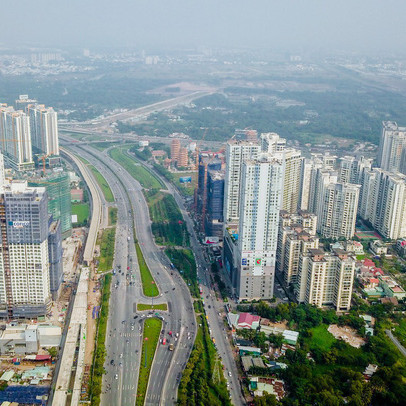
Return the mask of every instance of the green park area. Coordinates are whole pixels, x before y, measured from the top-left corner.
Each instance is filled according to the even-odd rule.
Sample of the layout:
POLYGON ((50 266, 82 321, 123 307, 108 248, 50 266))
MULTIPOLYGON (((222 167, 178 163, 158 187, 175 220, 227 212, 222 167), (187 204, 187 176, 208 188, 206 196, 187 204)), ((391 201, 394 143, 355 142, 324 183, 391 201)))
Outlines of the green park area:
POLYGON ((105 272, 111 269, 112 267, 114 256, 115 234, 115 228, 109 228, 104 230, 101 236, 96 243, 100 246, 100 252, 98 268, 98 272, 105 272))
POLYGON ((96 349, 93 356, 94 360, 89 383, 89 393, 91 400, 91 405, 96 406, 100 405, 100 397, 102 386, 102 377, 105 372, 104 367, 106 352, 105 342, 107 326, 107 321, 109 310, 109 301, 110 295, 111 275, 107 273, 103 278, 102 299, 101 301, 100 316, 98 320, 96 343, 96 349))
POLYGON ((150 372, 155 353, 159 339, 160 332, 162 328, 162 321, 156 318, 150 318, 145 320, 144 325, 142 350, 137 391, 137 395, 135 404, 140 406, 144 405, 150 372))
POLYGON ((88 166, 93 174, 102 191, 105 198, 107 202, 114 202, 114 197, 112 192, 106 180, 103 176, 94 166, 89 164, 88 166))
POLYGON ((187 197, 193 196, 194 190, 197 186, 197 172, 189 172, 175 173, 170 171, 163 166, 155 162, 154 168, 157 172, 171 182, 177 187, 181 194, 187 197), (186 178, 188 177, 192 178, 190 183, 183 183, 179 180, 182 178, 186 178))
POLYGON ((148 205, 151 220, 152 220, 151 228, 155 238, 157 245, 188 246, 189 244, 189 235, 181 213, 177 204, 174 198, 171 194, 166 193, 159 190, 144 190, 144 194, 146 198, 148 205))
POLYGON ((329 351, 331 347, 336 340, 332 334, 327 330, 328 326, 324 324, 322 324, 310 330, 311 332, 311 338, 309 342, 310 348, 314 349, 318 349, 324 351, 329 351))
POLYGON ((75 203, 77 204, 72 204, 72 215, 77 215, 77 222, 73 224, 76 227, 84 226, 87 225, 89 217, 90 211, 89 204, 87 203, 75 203))
POLYGON ((210 336, 206 319, 202 314, 196 318, 199 325, 196 338, 192 352, 181 379, 178 394, 178 405, 186 406, 191 405, 209 405, 218 406, 231 405, 226 384, 223 373, 222 365, 210 336))
POLYGON ((168 309, 168 307, 166 303, 157 304, 151 305, 153 304, 143 304, 139 303, 138 305, 137 303, 137 311, 156 310, 167 311, 168 309))
POLYGON ((136 243, 136 250, 139 267, 141 276, 143 291, 144 295, 150 297, 154 297, 159 295, 159 291, 149 269, 146 263, 140 247, 138 243, 136 243))
POLYGON ((141 186, 147 189, 160 189, 165 188, 161 183, 161 182, 139 163, 123 152, 123 150, 118 148, 114 148, 109 151, 110 156, 117 162, 126 170, 130 173, 129 174, 141 184, 141 186))

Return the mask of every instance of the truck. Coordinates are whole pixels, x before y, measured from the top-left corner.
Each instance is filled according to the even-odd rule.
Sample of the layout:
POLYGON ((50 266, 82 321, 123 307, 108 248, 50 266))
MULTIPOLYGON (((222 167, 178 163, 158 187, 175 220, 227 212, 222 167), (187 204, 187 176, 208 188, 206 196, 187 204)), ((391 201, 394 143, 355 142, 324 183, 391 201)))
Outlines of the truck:
POLYGON ((172 351, 174 350, 174 344, 171 343, 169 346, 169 350, 172 351))

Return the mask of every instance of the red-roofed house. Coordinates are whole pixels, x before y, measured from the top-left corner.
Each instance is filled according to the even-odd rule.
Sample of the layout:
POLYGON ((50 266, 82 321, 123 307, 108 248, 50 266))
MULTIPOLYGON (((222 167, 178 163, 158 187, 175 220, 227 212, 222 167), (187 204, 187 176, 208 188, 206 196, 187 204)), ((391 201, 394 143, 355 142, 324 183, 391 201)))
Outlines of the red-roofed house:
POLYGON ((375 267, 375 263, 371 260, 367 258, 363 261, 364 266, 369 267, 375 267))
POLYGON ((260 316, 249 314, 251 313, 240 313, 237 325, 237 328, 242 328, 255 329, 259 328, 260 316))

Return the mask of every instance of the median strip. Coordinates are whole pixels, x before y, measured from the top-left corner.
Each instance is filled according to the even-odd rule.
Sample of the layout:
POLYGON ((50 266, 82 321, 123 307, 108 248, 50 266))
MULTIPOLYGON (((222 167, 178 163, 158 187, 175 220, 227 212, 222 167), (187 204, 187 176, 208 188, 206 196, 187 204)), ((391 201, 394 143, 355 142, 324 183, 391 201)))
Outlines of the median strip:
POLYGON ((143 406, 145 402, 145 398, 148 385, 149 377, 153 361, 159 338, 160 332, 162 328, 162 321, 155 318, 150 318, 145 320, 144 325, 143 340, 140 369, 137 390, 136 406, 143 406))

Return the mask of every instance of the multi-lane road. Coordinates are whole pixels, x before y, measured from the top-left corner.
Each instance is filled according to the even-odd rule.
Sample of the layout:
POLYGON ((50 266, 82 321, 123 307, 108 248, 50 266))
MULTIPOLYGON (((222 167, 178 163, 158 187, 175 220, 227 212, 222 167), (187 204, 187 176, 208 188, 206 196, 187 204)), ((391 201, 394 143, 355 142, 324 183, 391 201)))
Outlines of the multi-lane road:
POLYGON ((113 278, 106 342, 107 354, 105 367, 107 372, 103 381, 102 405, 133 405, 136 399, 138 372, 140 363, 142 331, 144 315, 136 310, 136 303, 151 303, 152 299, 143 296, 133 236, 133 228, 135 224, 137 238, 147 263, 160 291, 159 297, 154 299, 154 303, 168 302, 168 312, 161 312, 164 318, 164 336, 169 339, 168 332, 179 333, 177 340, 170 338, 175 345, 175 351, 169 351, 167 345, 158 346, 151 372, 145 405, 169 405, 175 403, 177 388, 182 371, 190 355, 196 330, 194 313, 188 287, 175 271, 171 276, 168 259, 155 244, 151 232, 148 208, 139 184, 105 152, 101 154, 87 146, 70 146, 71 150, 91 162, 102 174, 109 184, 115 197, 118 210, 114 267, 122 269, 113 278))

